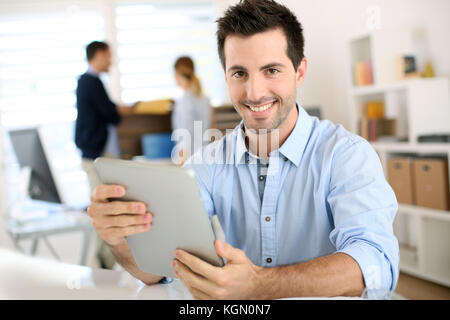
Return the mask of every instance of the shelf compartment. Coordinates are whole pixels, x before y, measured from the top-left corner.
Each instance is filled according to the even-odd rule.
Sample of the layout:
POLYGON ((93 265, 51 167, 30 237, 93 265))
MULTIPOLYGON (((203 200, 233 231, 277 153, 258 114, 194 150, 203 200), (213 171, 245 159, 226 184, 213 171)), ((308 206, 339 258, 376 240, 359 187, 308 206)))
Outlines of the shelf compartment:
POLYGON ((400 268, 402 271, 409 272, 419 272, 419 268, 418 257, 417 249, 412 247, 402 245, 401 244, 399 248, 400 258, 400 268))
POLYGON ((393 153, 409 153, 426 154, 430 155, 434 154, 445 155, 450 153, 450 143, 422 143, 394 142, 390 142, 376 141, 371 143, 375 150, 384 152, 393 153))
POLYGON ((448 285, 450 285, 450 220, 446 221, 439 221, 429 218, 424 217, 421 222, 422 234, 427 236, 422 238, 423 253, 423 272, 441 280, 448 285))

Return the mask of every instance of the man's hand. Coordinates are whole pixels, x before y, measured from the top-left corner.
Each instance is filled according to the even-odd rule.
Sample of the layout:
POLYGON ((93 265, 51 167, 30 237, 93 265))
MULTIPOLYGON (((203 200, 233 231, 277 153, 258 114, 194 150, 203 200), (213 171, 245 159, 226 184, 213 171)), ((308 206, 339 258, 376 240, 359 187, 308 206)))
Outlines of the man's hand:
POLYGON ((220 256, 228 260, 224 267, 216 267, 184 251, 179 249, 175 251, 175 258, 172 265, 175 273, 188 289, 195 299, 258 299, 262 281, 260 272, 263 268, 254 265, 248 258, 242 250, 234 248, 230 244, 215 240, 216 253, 220 256))
POLYGON ((136 110, 136 107, 139 102, 139 101, 130 106, 127 106, 121 105, 117 107, 118 112, 123 116, 131 115, 135 114, 136 110))
POLYGON ((108 201, 112 198, 119 198, 124 196, 126 192, 122 186, 116 185, 99 185, 93 192, 91 196, 91 204, 88 208, 88 214, 92 218, 92 222, 100 237, 110 246, 115 257, 118 263, 122 265, 128 272, 148 285, 155 284, 164 277, 147 273, 139 269, 134 259, 125 237, 147 231, 151 228, 152 220, 152 214, 146 211, 146 205, 141 202, 108 201))
POLYGON ((109 198, 119 198, 125 196, 125 190, 122 186, 116 185, 99 185, 93 192, 91 196, 91 204, 88 208, 87 211, 92 220, 93 225, 96 229, 100 237, 110 246, 116 246, 121 244, 125 241, 125 237, 131 235, 141 233, 147 231, 151 228, 152 218, 152 214, 146 211, 146 207, 145 203, 137 202, 113 201, 109 202, 109 198))

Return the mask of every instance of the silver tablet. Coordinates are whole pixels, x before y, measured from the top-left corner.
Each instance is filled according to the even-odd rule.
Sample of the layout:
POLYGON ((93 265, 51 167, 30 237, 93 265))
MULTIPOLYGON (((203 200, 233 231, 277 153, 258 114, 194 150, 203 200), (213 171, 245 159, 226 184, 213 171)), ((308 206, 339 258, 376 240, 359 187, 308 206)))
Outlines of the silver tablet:
POLYGON ((126 190, 126 196, 116 200, 139 201, 146 203, 148 210, 153 213, 152 227, 149 231, 127 237, 127 241, 138 266, 143 272, 170 277, 175 277, 171 266, 175 249, 183 249, 211 264, 217 266, 224 266, 222 258, 217 255, 214 245, 215 235, 203 203, 193 170, 171 166, 153 165, 149 163, 114 159, 98 158, 93 162, 102 184, 118 184, 124 186, 126 190))

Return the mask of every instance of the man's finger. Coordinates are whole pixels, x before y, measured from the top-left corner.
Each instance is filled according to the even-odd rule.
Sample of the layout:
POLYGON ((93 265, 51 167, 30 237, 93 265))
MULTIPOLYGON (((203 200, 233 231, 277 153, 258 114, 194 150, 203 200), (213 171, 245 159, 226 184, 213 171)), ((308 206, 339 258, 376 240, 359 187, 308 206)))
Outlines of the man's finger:
POLYGON ((131 214, 140 214, 142 215, 146 213, 146 206, 144 202, 140 202, 111 201, 113 202, 101 203, 93 203, 89 206, 87 211, 90 216, 110 215, 131 214))
POLYGON ((213 300, 214 298, 199 290, 195 288, 191 287, 189 290, 194 299, 199 300, 213 300))
POLYGON ((175 252, 175 257, 183 263, 194 272, 201 275, 206 278, 211 280, 215 282, 219 268, 215 267, 208 263, 181 249, 177 249, 175 252))
POLYGON ((136 225, 124 227, 113 227, 100 230, 99 233, 102 238, 115 237, 120 236, 125 237, 136 234, 148 231, 151 227, 151 224, 147 224, 143 225, 136 225))
POLYGON ((176 275, 181 279, 186 286, 190 287, 195 288, 209 295, 213 295, 219 291, 220 289, 215 283, 209 280, 194 272, 187 266, 180 261, 175 259, 172 264, 176 275))
POLYGON ((120 185, 109 185, 103 184, 98 186, 97 186, 93 191, 91 195, 91 201, 94 202, 107 202, 109 198, 113 198, 122 197, 124 196, 126 192, 124 187, 120 185))
POLYGON ((152 223, 152 215, 149 213, 142 215, 131 214, 109 215, 105 215, 97 217, 94 221, 96 229, 97 228, 123 227, 125 227, 134 225, 138 225, 152 223))
POLYGON ((215 240, 215 248, 217 253, 220 257, 224 258, 229 262, 238 263, 242 263, 247 261, 247 257, 243 251, 239 249, 233 247, 229 244, 225 242, 217 240, 215 240))

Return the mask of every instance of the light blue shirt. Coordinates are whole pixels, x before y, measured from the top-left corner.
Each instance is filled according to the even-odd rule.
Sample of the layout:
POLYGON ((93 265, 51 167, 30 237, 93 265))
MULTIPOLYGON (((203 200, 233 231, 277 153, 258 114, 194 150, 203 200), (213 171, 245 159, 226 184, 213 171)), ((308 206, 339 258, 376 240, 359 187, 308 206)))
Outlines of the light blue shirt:
POLYGON ((398 242, 393 233, 393 221, 398 207, 395 195, 386 180, 377 154, 366 140, 345 130, 342 126, 310 116, 299 106, 299 115, 294 129, 280 148, 270 153, 267 175, 262 174, 264 168, 255 156, 249 153, 245 144, 242 123, 223 138, 203 148, 184 164, 195 171, 202 198, 209 216, 217 214, 228 242, 234 247, 242 249, 253 263, 262 267, 271 267, 295 264, 340 251, 349 255, 360 265, 367 288, 395 289, 398 277, 399 251, 398 242))
MULTIPOLYGON (((207 97, 203 96, 198 97, 190 90, 186 90, 180 98, 176 99, 171 117, 172 130, 181 129, 186 129, 190 135, 190 139, 181 139, 177 142, 182 144, 184 149, 185 148, 189 149, 191 155, 197 151, 194 139, 194 122, 198 120, 201 125, 201 135, 206 130, 210 128, 210 122, 211 114, 209 100, 207 97)), ((198 147, 202 147, 201 143, 198 147)))

